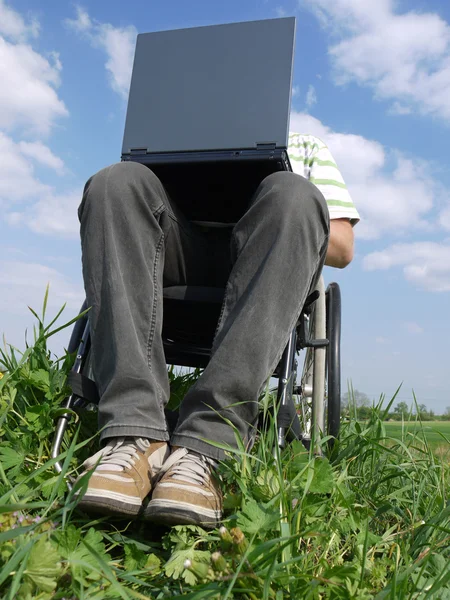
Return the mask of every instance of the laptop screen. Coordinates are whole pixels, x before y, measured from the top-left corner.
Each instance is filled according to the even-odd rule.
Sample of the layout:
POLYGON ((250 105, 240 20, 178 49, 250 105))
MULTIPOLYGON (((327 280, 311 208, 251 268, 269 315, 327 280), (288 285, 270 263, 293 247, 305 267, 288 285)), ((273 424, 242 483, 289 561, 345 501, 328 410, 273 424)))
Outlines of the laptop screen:
POLYGON ((279 148, 286 148, 288 140, 295 34, 295 17, 211 26, 143 34, 138 34, 128 105, 122 153, 127 155, 131 150, 144 149, 151 153, 239 149, 254 149, 259 144, 275 144, 279 148))

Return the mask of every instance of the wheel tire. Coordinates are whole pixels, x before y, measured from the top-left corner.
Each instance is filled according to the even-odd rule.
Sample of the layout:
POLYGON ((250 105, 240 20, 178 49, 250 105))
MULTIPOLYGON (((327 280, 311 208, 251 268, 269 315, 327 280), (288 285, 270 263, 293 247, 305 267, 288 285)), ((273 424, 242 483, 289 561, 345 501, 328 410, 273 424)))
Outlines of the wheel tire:
MULTIPOLYGON (((87 322, 88 316, 84 315, 83 317, 78 318, 73 327, 68 347, 68 353, 71 354, 77 351, 85 328, 87 322)), ((84 312, 87 307, 87 301, 85 300, 80 310, 80 313, 84 312)))
MULTIPOLYGON (((341 331, 341 295, 339 285, 335 282, 328 285, 326 292, 326 335, 329 342, 327 349, 327 358, 326 362, 327 372, 327 434, 332 436, 337 439, 339 437, 340 425, 341 401, 341 374, 340 353, 341 331)), ((333 446, 334 440, 332 440, 330 445, 333 446)))

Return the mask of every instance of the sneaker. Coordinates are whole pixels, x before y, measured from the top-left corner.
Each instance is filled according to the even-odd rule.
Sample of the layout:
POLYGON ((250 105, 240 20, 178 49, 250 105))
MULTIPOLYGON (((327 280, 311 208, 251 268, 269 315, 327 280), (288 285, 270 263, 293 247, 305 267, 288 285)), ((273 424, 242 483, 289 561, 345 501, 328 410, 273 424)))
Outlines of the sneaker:
POLYGON ((105 514, 129 516, 136 516, 140 512, 145 498, 149 493, 162 465, 169 455, 169 445, 165 442, 153 441, 143 438, 112 438, 102 449, 83 463, 84 471, 80 477, 89 471, 93 472, 88 482, 88 486, 80 501, 78 506, 88 512, 99 512, 105 514))
POLYGON ((169 525, 195 524, 207 527, 217 526, 222 516, 222 496, 218 481, 212 476, 212 470, 217 467, 217 462, 185 448, 179 448, 174 450, 161 469, 160 478, 155 487, 152 498, 144 512, 144 519, 155 521, 169 525))

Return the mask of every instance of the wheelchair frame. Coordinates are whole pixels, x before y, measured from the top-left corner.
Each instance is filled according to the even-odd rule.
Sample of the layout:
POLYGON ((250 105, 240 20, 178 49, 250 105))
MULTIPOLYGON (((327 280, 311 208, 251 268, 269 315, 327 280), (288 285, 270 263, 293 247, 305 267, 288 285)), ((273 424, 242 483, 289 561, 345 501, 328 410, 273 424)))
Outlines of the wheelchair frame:
MULTIPOLYGON (((280 362, 273 376, 278 377, 277 404, 276 416, 279 448, 283 448, 286 443, 296 439, 302 441, 306 448, 313 446, 313 452, 320 454, 322 450, 321 438, 324 434, 330 436, 329 448, 338 436, 340 420, 340 359, 341 303, 340 290, 337 283, 330 283, 325 291, 323 276, 319 282, 314 292, 308 297, 297 324, 290 336, 280 362), (306 350, 301 379, 297 385, 298 352, 306 350)), ((99 398, 95 382, 84 374, 88 361, 91 342, 89 318, 84 314, 74 325, 68 348, 69 353, 76 352, 76 357, 68 379, 73 392, 63 403, 64 408, 76 411, 85 408, 89 404, 98 404, 99 398)), ((56 459, 60 454, 63 438, 72 414, 67 412, 58 418, 51 456, 56 459)), ((186 346, 178 355, 184 366, 199 366, 185 359, 195 356, 197 360, 207 361, 207 348, 191 347, 191 354, 186 346)), ((169 349, 174 350, 174 343, 165 340, 166 357, 169 349)), ((59 474, 63 468, 58 460, 54 467, 59 474)), ((80 312, 85 312, 86 301, 80 312)))

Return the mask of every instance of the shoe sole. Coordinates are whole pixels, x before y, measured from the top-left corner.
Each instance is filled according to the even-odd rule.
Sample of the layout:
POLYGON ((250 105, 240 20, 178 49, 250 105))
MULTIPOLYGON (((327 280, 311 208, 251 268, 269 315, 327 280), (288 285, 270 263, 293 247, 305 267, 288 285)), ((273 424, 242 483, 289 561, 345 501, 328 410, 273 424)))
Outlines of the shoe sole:
POLYGON ((114 516, 137 517, 141 511, 142 507, 141 505, 133 505, 109 498, 89 497, 85 497, 78 503, 77 507, 87 512, 97 513, 114 516))
POLYGON ((179 525, 197 525, 209 528, 214 528, 220 524, 221 516, 220 512, 207 509, 209 514, 201 513, 198 507, 186 505, 181 507, 177 502, 172 505, 168 505, 166 501, 159 503, 151 501, 145 510, 143 516, 144 520, 160 523, 170 526, 179 525))

